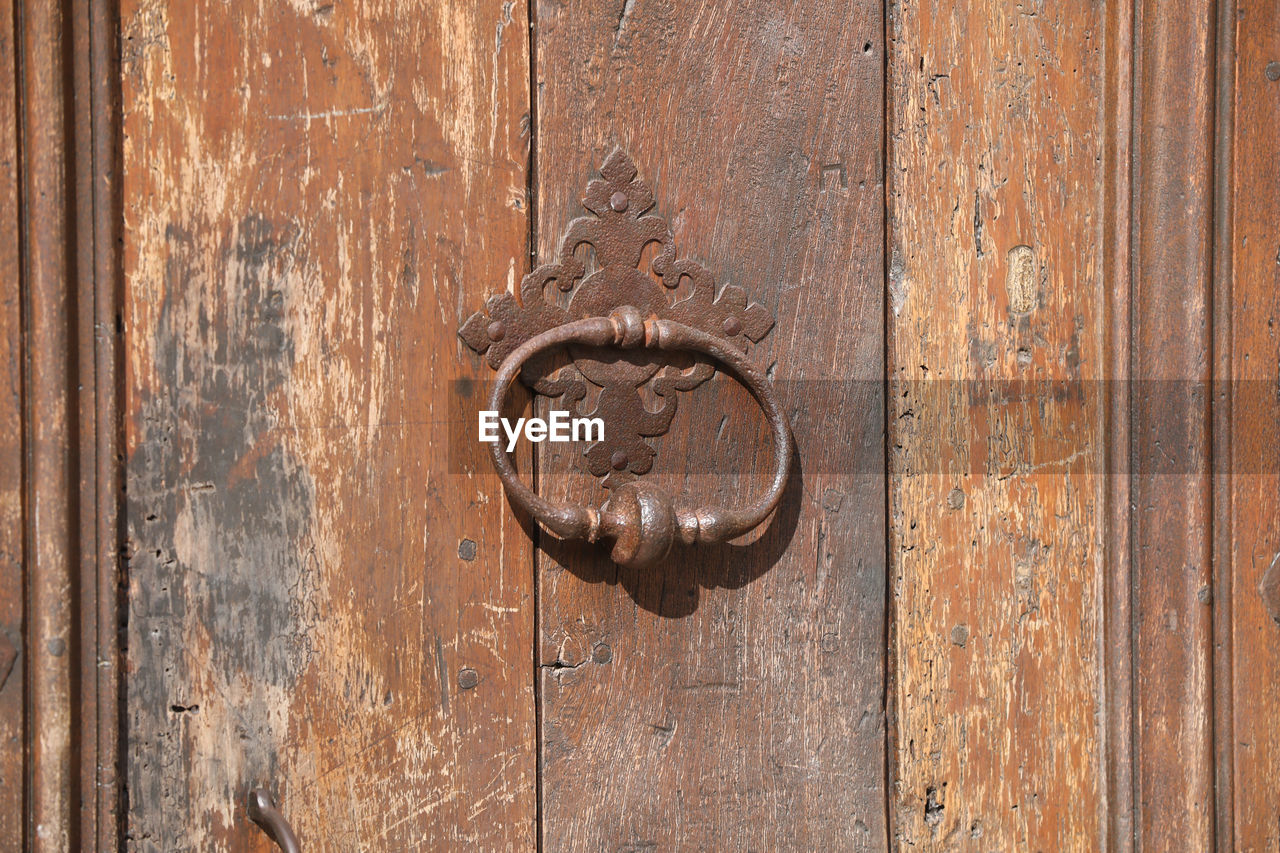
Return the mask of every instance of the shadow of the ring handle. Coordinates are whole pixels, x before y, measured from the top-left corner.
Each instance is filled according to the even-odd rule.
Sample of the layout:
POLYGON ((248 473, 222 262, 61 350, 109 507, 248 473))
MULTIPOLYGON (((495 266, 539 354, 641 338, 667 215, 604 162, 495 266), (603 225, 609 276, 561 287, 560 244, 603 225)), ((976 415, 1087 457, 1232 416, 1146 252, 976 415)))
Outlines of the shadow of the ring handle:
POLYGON ((798 448, 793 444, 789 477, 779 501, 761 534, 748 544, 721 543, 712 545, 675 546, 664 560, 647 570, 616 565, 600 546, 579 540, 560 539, 540 528, 526 512, 516 511, 520 525, 545 555, 580 579, 589 583, 619 583, 641 608, 666 618, 682 618, 696 611, 697 597, 688 600, 669 595, 682 585, 670 583, 673 578, 684 579, 686 588, 737 589, 760 577, 779 562, 789 547, 795 535, 804 500, 804 474, 798 448), (669 580, 665 585, 659 581, 663 575, 669 580))

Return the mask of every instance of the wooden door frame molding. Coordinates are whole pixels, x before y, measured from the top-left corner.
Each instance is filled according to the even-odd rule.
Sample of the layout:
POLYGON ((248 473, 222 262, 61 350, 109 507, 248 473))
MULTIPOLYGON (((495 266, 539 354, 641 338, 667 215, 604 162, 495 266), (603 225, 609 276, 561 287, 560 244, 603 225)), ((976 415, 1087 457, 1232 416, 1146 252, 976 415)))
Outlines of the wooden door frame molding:
POLYGON ((1176 842, 1206 849, 1231 850, 1234 840, 1232 664, 1232 312, 1233 308, 1232 185, 1237 9, 1235 0, 1199 0, 1187 5, 1155 0, 1121 0, 1107 5, 1107 72, 1105 240, 1107 291, 1107 443, 1107 527, 1103 538, 1107 573, 1104 625, 1108 848, 1122 852, 1176 842), (1157 400, 1131 393, 1135 381, 1164 378, 1172 352, 1179 378, 1196 381, 1206 393, 1182 452, 1198 460, 1178 489, 1161 482, 1160 444, 1173 418, 1157 400), (1152 720, 1180 715, 1195 721, 1176 739, 1151 735, 1152 720), (1187 625, 1176 648, 1160 647, 1163 623, 1172 612, 1187 625), (1185 153, 1182 157, 1152 157, 1146 146, 1159 130, 1164 135, 1156 144, 1185 153), (1140 516, 1165 518, 1180 512, 1184 523, 1137 525, 1140 516), (1182 698, 1151 688, 1161 679, 1181 685, 1182 698), (1192 264, 1168 246, 1194 244, 1192 264), (1172 574, 1163 568, 1179 564, 1193 571, 1172 574), (1175 123, 1160 120, 1167 114, 1184 117, 1175 123), (1179 79, 1176 94, 1167 81, 1179 79))
POLYGON ((1199 0, 1185 5, 1156 0, 1132 0, 1132 23, 1129 188, 1131 198, 1128 293, 1127 419, 1127 456, 1124 506, 1130 511, 1123 528, 1126 567, 1128 659, 1119 663, 1128 674, 1127 727, 1128 792, 1116 792, 1119 803, 1131 797, 1132 825, 1116 849, 1231 849, 1229 792, 1215 787, 1215 776, 1230 767, 1230 750, 1221 748, 1221 723, 1231 717, 1218 684, 1229 683, 1229 649, 1215 653, 1214 639, 1230 623, 1230 564, 1221 562, 1220 502, 1230 486, 1217 482, 1226 459, 1215 454, 1229 443, 1230 388, 1214 387, 1222 375, 1216 361, 1227 357, 1222 319, 1230 320, 1221 277, 1229 243, 1223 199, 1222 130, 1220 75, 1232 66, 1233 38, 1217 31, 1234 17, 1231 0, 1199 0), (1143 382, 1179 382, 1176 394, 1137 393, 1143 382), (1184 466, 1170 472, 1167 463, 1171 447, 1184 466))
MULTIPOLYGON (((114 0, 47 3, 16 1, 8 18, 13 102, 4 106, 16 129, 4 152, 16 175, 19 243, 15 265, 6 258, 5 309, 20 332, 20 394, 4 399, 6 407, 19 400, 21 429, 21 483, 17 497, 23 533, 17 565, 22 573, 21 638, 6 689, 23 691, 23 737, 16 758, 24 779, 20 812, 0 814, 6 837, 22 838, 26 849, 116 848, 120 845, 120 642, 122 479, 120 399, 122 325, 119 312, 121 289, 120 127, 118 16, 114 0)), ((0 754, 7 774, 15 755, 0 754)))

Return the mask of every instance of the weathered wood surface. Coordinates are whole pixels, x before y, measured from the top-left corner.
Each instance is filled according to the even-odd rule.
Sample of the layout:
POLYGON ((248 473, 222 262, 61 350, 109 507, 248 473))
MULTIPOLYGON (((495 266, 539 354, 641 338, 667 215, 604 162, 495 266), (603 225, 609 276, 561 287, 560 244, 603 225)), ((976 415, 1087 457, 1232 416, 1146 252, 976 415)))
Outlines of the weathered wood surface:
POLYGON ((261 4, 127 0, 122 4, 127 315, 129 849, 268 850, 272 845, 244 814, 246 789, 268 785, 308 850, 515 849, 533 845, 535 773, 531 544, 509 513, 485 457, 452 450, 447 435, 454 417, 471 410, 467 382, 489 370, 461 350, 455 329, 487 293, 518 281, 527 256, 528 56, 525 8, 515 2, 408 2, 376 6, 302 2, 261 4))
POLYGON ((3 849, 17 849, 23 838, 23 706, 25 669, 22 654, 24 553, 22 457, 22 348, 21 325, 18 118, 14 5, 0 3, 0 349, 0 362, 4 370, 0 393, 0 838, 3 849))
POLYGON ((69 849, 79 845, 79 804, 92 794, 81 787, 76 666, 83 650, 78 642, 77 578, 81 571, 78 454, 79 399, 73 390, 79 378, 74 253, 74 151, 68 127, 74 114, 69 83, 70 10, 53 4, 22 5, 19 22, 19 148, 21 156, 21 287, 23 307, 23 434, 24 589, 23 639, 25 806, 24 847, 37 851, 69 849))
POLYGON ((1233 173, 1230 242, 1233 278, 1223 295, 1230 312, 1228 347, 1230 387, 1230 488, 1226 505, 1217 509, 1215 520, 1227 524, 1230 549, 1215 570, 1228 574, 1231 616, 1228 633, 1231 672, 1223 673, 1217 699, 1229 708, 1227 737, 1234 774, 1226 780, 1235 801, 1220 827, 1219 849, 1264 850, 1280 849, 1280 822, 1277 818, 1277 796, 1280 792, 1280 615, 1280 446, 1276 441, 1280 407, 1276 394, 1280 356, 1277 328, 1280 321, 1280 167, 1280 31, 1280 5, 1274 0, 1238 6, 1234 73, 1234 126, 1231 140, 1233 173))
MULTIPOLYGON (((557 3, 410 1, 390 8, 293 1, 268 7, 124 0, 129 616, 128 764, 130 849, 270 849, 242 809, 248 786, 269 785, 309 849, 449 847, 578 849, 668 847, 1019 849, 1274 848, 1280 610, 1274 321, 1276 186, 1276 9, 1202 3, 890 3, 887 37, 878 4, 557 3), (533 211, 540 259, 550 258, 587 181, 616 143, 632 153, 680 250, 776 313, 778 325, 751 357, 767 365, 797 429, 797 476, 769 530, 749 544, 679 554, 654 573, 618 570, 594 548, 562 546, 543 536, 535 590, 530 527, 514 517, 472 436, 483 364, 453 339, 460 319, 522 275, 533 211), (1229 245, 1212 247, 1213 13, 1237 22, 1232 116, 1219 109, 1233 187, 1216 220, 1229 245), (536 121, 529 120, 529 20, 536 41, 536 121), (1234 280, 1211 301, 1208 265, 1216 258, 1234 280), (536 206, 526 195, 528 144, 536 127, 536 206), (887 483, 879 379, 889 374, 887 483), (1231 383, 1209 408, 1209 365, 1231 383), (535 753, 535 686, 541 710, 541 756, 535 753)), ((763 484, 767 436, 750 395, 722 376, 685 397, 653 475, 667 488, 731 501, 763 484)), ((28 754, 28 818, 73 833, 69 754, 93 738, 60 702, 95 649, 83 631, 72 663, 44 638, 31 701, 54 738, 28 754)), ((37 526, 111 488, 103 467, 56 500, 69 447, 102 460, 102 409, 82 394, 75 434, 57 419, 71 383, 47 360, 31 374, 33 475, 46 477, 37 526)), ((78 572, 55 538, 22 531, 17 274, 0 297, 10 371, 0 428, 0 528, 56 550, 33 555, 33 600, 65 626, 58 583, 78 572)), ((28 222, 35 345, 56 350, 59 267, 57 202, 28 222)), ((0 79, 0 213, 2 270, 17 269, 15 79, 0 79)), ((21 773, 22 660, 0 684, 0 781, 21 773)), ((535 467, 540 490, 598 503, 604 493, 578 472, 576 450, 545 451, 535 467)), ((21 552, 9 547, 0 566, 0 674, 7 638, 21 650, 21 552)), ((0 784, 0 836, 23 820, 20 787, 0 784)), ((29 58, 57 64, 37 34, 61 24, 31 14, 29 58)), ((110 546, 100 518, 81 517, 81 538, 110 546)), ((0 59, 11 70, 13 21, 0 17, 0 59)), ((57 135, 62 119, 34 112, 27 132, 57 135)), ((59 177, 57 145, 36 150, 34 166, 59 177)), ((91 561, 81 568, 79 608, 90 608, 91 561)), ((78 331, 111 318, 78 305, 78 331)), ((76 373, 100 365, 79 350, 76 373)))
MULTIPOLYGON (((547 557, 540 562, 538 651, 542 715, 542 835, 545 849, 882 849, 886 844, 883 679, 884 550, 882 410, 882 15, 879 3, 683 3, 630 0, 616 4, 543 2, 536 7, 537 243, 540 260, 551 258, 566 222, 581 213, 582 189, 616 144, 626 149, 655 191, 656 210, 670 221, 679 254, 704 264, 720 285, 736 285, 776 314, 778 324, 750 356, 769 371, 794 427, 799 452, 793 480, 769 529, 748 544, 679 552, 648 573, 616 568, 595 548, 560 547, 544 535, 547 557)), ((733 503, 762 486, 770 465, 768 435, 755 403, 738 385, 720 376, 685 396, 650 475, 667 489, 733 503)), ((539 455, 539 489, 599 504, 605 493, 578 470, 577 451, 558 447, 539 455)))
POLYGON ((60 532, 78 553, 72 576, 72 669, 74 705, 71 713, 74 766, 69 796, 72 802, 72 846, 99 849, 117 848, 120 839, 118 770, 120 677, 119 582, 123 467, 122 463, 119 383, 123 336, 120 311, 121 273, 118 31, 112 0, 86 0, 65 7, 62 29, 71 49, 63 57, 69 76, 66 111, 71 166, 66 213, 72 264, 67 285, 69 305, 74 305, 72 377, 64 391, 73 410, 69 438, 76 486, 73 528, 60 532))
POLYGON ((112 51, 114 39, 106 0, 60 6, 10 4, 0 18, 0 214, 0 262, 6 373, 0 465, 4 542, 0 589, 0 842, 25 849, 110 848, 117 843, 115 759, 119 739, 116 618, 119 483, 114 392, 119 338, 116 314, 118 208, 111 203, 118 108, 112 51))
POLYGON ((892 5, 888 31, 889 114, 888 225, 889 527, 892 687, 897 722, 892 741, 894 842, 900 849, 1098 849, 1106 833, 1102 639, 1104 494, 1102 396, 1105 286, 1103 279, 1104 9, 1092 2, 1037 4, 927 0, 892 5))
POLYGON ((1118 853, 1130 853, 1134 846, 1132 593, 1130 460, 1131 446, 1130 402, 1132 238, 1133 51, 1134 14, 1131 0, 1105 4, 1102 168, 1104 172, 1100 214, 1102 225, 1100 270, 1103 277, 1101 375, 1105 381, 1100 401, 1103 408, 1102 457, 1106 478, 1102 492, 1099 537, 1103 570, 1102 659, 1104 678, 1098 694, 1103 711, 1106 780, 1106 849, 1118 853))
POLYGON ((1214 22, 1215 6, 1207 0, 1179 3, 1146 0, 1138 4, 1135 27, 1133 207, 1134 211, 1131 352, 1131 482, 1134 799, 1138 848, 1210 850, 1214 845, 1210 537, 1211 477, 1210 400, 1210 274, 1212 230, 1214 22))
POLYGON ((89 0, 76 5, 73 32, 78 58, 74 66, 77 203, 78 297, 81 309, 78 333, 82 368, 77 384, 81 414, 81 519, 80 634, 81 820, 83 841, 103 851, 121 846, 123 776, 121 772, 122 625, 121 584, 124 508, 123 401, 123 244, 119 19, 116 0, 89 0))

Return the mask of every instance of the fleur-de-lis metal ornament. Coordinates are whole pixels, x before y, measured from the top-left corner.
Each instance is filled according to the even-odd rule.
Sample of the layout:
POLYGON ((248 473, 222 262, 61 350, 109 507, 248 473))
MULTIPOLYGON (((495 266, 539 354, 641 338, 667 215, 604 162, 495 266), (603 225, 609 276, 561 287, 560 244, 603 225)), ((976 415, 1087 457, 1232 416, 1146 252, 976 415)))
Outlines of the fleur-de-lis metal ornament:
MULTIPOLYGON (((497 369, 514 350, 535 336, 577 319, 607 316, 626 305, 650 318, 672 320, 730 342, 740 349, 765 337, 775 320, 760 304, 749 303, 740 287, 726 286, 717 293, 712 275, 697 262, 678 258, 667 220, 653 212, 655 198, 626 153, 616 148, 601 165, 600 178, 589 182, 583 204, 590 214, 572 220, 562 237, 556 260, 538 267, 522 279, 518 294, 502 293, 489 298, 484 309, 471 316, 458 332, 464 342, 497 369), (594 249, 597 268, 591 274, 574 252, 585 243, 594 249), (570 297, 564 307, 546 291, 552 283, 570 297), (647 269, 641 269, 645 247, 658 244, 647 269), (688 279, 688 297, 675 301, 676 288, 688 279)), ((531 360, 521 377, 539 394, 561 398, 565 408, 574 407, 578 416, 602 418, 606 436, 584 449, 587 470, 610 489, 650 471, 656 452, 646 439, 666 434, 675 415, 679 393, 693 389, 715 374, 711 362, 673 358, 662 363, 646 350, 613 350, 571 345, 568 363, 558 367, 547 356, 531 360), (581 411, 589 382, 600 390, 592 412, 581 411), (662 403, 657 412, 647 409, 640 392, 646 386, 662 403)))

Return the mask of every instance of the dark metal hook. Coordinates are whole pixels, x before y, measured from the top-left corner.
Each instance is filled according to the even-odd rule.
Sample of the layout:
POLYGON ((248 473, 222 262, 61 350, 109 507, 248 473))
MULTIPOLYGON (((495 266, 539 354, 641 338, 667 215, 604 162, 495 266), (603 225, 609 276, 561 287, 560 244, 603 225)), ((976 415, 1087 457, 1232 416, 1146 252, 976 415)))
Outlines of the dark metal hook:
POLYGON ((250 818, 286 853, 300 853, 300 845, 297 837, 287 821, 280 812, 270 792, 264 788, 255 788, 249 792, 247 808, 250 818))

